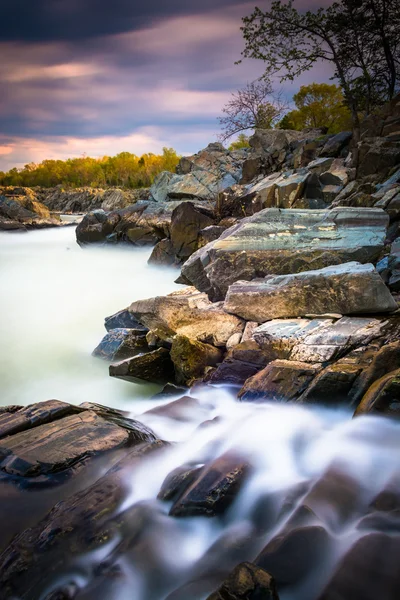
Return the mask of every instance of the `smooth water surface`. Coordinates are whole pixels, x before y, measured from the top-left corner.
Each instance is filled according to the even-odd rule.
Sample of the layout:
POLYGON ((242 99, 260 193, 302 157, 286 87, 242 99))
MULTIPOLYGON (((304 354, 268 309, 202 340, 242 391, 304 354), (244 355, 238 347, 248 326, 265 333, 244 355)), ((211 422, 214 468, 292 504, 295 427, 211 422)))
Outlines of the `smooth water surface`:
POLYGON ((124 308, 137 299, 166 294, 179 288, 173 282, 177 275, 176 269, 149 267, 147 261, 151 248, 93 247, 82 249, 76 243, 74 226, 16 234, 0 233, 0 405, 17 404, 24 405, 52 398, 74 403, 89 401, 129 409, 136 398, 148 396, 159 388, 151 385, 138 385, 110 378, 108 374, 108 363, 92 357, 91 353, 105 334, 104 318, 124 308))

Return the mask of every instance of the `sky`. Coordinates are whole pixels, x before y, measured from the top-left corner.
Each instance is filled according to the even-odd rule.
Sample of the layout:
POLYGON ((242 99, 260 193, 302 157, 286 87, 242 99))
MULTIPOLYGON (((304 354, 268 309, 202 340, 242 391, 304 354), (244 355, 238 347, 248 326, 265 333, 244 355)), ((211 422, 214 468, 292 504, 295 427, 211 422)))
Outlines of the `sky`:
MULTIPOLYGON (((232 93, 261 76, 264 67, 260 61, 248 60, 236 66, 244 45, 240 29, 242 17, 251 13, 256 3, 239 0, 97 0, 0 0, 0 171, 31 162, 38 163, 47 158, 65 158, 84 155, 93 156, 113 155, 125 150, 139 155, 146 152, 160 153, 163 146, 174 147, 181 155, 194 153, 216 139, 219 132, 218 116, 232 93)), ((284 91, 291 96, 304 83, 327 80, 325 68, 318 66, 284 91)), ((316 0, 298 0, 298 4, 316 0)))

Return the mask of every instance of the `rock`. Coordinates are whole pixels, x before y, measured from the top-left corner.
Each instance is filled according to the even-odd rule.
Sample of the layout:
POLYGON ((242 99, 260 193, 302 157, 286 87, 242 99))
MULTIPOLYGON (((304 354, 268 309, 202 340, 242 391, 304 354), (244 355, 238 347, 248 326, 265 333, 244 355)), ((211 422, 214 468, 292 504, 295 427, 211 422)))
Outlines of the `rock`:
POLYGON ((391 168, 398 166, 400 159, 400 143, 397 141, 391 141, 385 138, 378 137, 374 138, 363 139, 358 145, 359 161, 358 160, 357 178, 361 178, 373 175, 385 176, 389 173, 391 168))
POLYGON ((198 248, 202 247, 210 242, 215 240, 219 238, 226 228, 222 226, 216 225, 210 225, 201 230, 200 229, 198 240, 198 248))
POLYGON ((320 369, 320 366, 296 361, 276 360, 269 364, 262 370, 247 380, 238 395, 239 399, 243 401, 290 401, 299 397, 309 384, 320 369))
POLYGON ((192 202, 184 202, 175 208, 172 214, 170 230, 170 236, 173 252, 178 259, 184 261, 199 247, 199 239, 200 231, 205 228, 214 224, 213 219, 199 208, 196 208, 192 202))
POLYGON ((391 272, 389 282, 389 288, 395 291, 400 291, 400 238, 398 238, 391 244, 391 248, 388 260, 388 267, 391 272))
POLYGON ((161 296, 145 300, 136 301, 129 308, 130 313, 143 324, 157 334, 159 338, 171 343, 176 334, 183 335, 191 339, 221 347, 225 345, 227 341, 234 333, 241 332, 244 326, 242 320, 232 315, 228 315, 224 310, 221 303, 212 304, 206 294, 197 292, 194 288, 190 287, 165 296, 161 296))
POLYGON ((240 563, 234 570, 224 583, 220 587, 216 592, 208 596, 207 600, 222 600, 226 599, 233 600, 255 600, 259 599, 268 600, 280 600, 278 595, 274 579, 264 570, 251 563, 240 563))
POLYGON ((330 548, 330 540, 327 532, 322 526, 307 526, 285 531, 273 538, 256 558, 255 564, 268 571, 275 580, 278 588, 294 585, 305 579, 313 572, 320 570, 323 566, 330 548))
POLYGON ((60 226, 60 220, 51 216, 48 210, 40 203, 28 197, 23 197, 16 199, 0 195, 0 229, 9 231, 28 228, 29 229, 56 226, 60 226))
POLYGON ((236 386, 242 386, 246 380, 253 376, 260 370, 259 366, 249 363, 231 358, 226 358, 215 370, 210 372, 210 374, 205 377, 205 382, 213 384, 220 384, 236 386))
POLYGON ((301 396, 298 400, 299 403, 306 404, 316 404, 321 405, 336 406, 340 404, 350 403, 349 395, 351 394, 354 384, 362 370, 362 366, 355 364, 349 364, 339 361, 330 365, 318 373, 308 388, 301 396))
POLYGON ((329 139, 323 147, 321 151, 321 157, 339 157, 343 149, 348 146, 352 138, 352 132, 342 132, 335 135, 329 139))
POLYGON ((166 478, 163 483, 157 496, 158 499, 164 501, 174 501, 183 493, 186 488, 192 484, 194 480, 198 477, 203 468, 204 467, 199 467, 187 465, 184 465, 173 470, 166 478))
POLYGON ((190 384, 190 382, 203 376, 207 368, 216 365, 222 360, 222 351, 209 344, 205 344, 196 340, 191 339, 183 335, 176 335, 173 340, 170 355, 175 368, 175 377, 178 384, 190 384))
POLYGON ((105 547, 109 541, 118 542, 131 514, 117 510, 128 494, 126 482, 132 476, 132 472, 147 455, 164 447, 165 443, 157 441, 138 445, 128 451, 124 457, 94 483, 85 489, 71 494, 63 502, 58 502, 50 512, 38 523, 19 533, 0 556, 0 588, 4 598, 21 597, 43 598, 48 591, 49 581, 56 581, 65 570, 66 559, 74 561, 84 554, 105 547))
POLYGON ((188 486, 172 507, 169 514, 176 517, 180 517, 200 515, 210 517, 223 514, 236 498, 250 471, 249 465, 243 458, 232 452, 228 452, 204 467, 197 478, 188 486))
POLYGON ((361 401, 355 412, 355 416, 370 413, 382 413, 393 416, 400 416, 400 368, 385 375, 373 383, 364 396, 361 401))
POLYGON ((317 314, 331 313, 354 314, 388 312, 396 310, 397 304, 372 264, 361 265, 355 261, 341 265, 275 277, 271 276, 249 282, 240 281, 230 285, 224 304, 224 309, 249 321, 263 322, 277 318, 303 316, 311 311, 317 314))
POLYGON ((5 407, 5 411, 0 416, 0 439, 13 435, 67 416, 82 412, 80 409, 72 405, 56 400, 49 400, 44 402, 41 402, 23 407, 5 407))
POLYGON ((111 361, 124 359, 135 355, 146 350, 147 349, 146 330, 141 330, 137 331, 124 328, 115 328, 105 335, 101 342, 94 350, 92 355, 101 358, 111 361))
POLYGON ((175 199, 180 199, 214 200, 221 190, 235 184, 242 178, 242 165, 245 157, 243 153, 230 152, 218 144, 210 144, 207 148, 192 156, 182 158, 177 168, 177 174, 165 172, 159 174, 155 179, 150 191, 153 199, 160 203, 175 199))
POLYGON ((148 264, 165 265, 171 265, 175 264, 176 260, 175 253, 171 240, 167 238, 159 241, 155 246, 148 260, 148 264))
POLYGON ((309 174, 308 172, 301 172, 297 173, 293 173, 276 180, 276 191, 275 191, 277 202, 276 206, 279 208, 291 208, 295 205, 297 200, 302 196, 309 174))
POLYGON ((128 418, 128 427, 120 426, 90 410, 74 407, 54 401, 25 408, 11 415, 1 415, 3 436, 0 443, 1 471, 16 478, 33 478, 44 475, 48 476, 62 472, 71 473, 71 468, 75 471, 89 457, 148 439, 155 437, 145 429, 133 426, 128 418))
POLYGON ((358 540, 343 557, 331 579, 322 593, 318 596, 318 600, 373 600, 380 598, 387 600, 397 600, 400 594, 400 578, 397 566, 397 557, 400 551, 400 536, 393 537, 382 533, 371 533, 358 540))
POLYGON ((141 331, 146 332, 149 330, 138 322, 128 310, 130 309, 126 308, 110 316, 105 318, 105 327, 107 331, 120 328, 133 330, 138 333, 141 331))
POLYGON ((239 280, 249 280, 271 274, 280 275, 310 270, 310 265, 317 269, 354 260, 364 263, 376 260, 383 248, 389 217, 380 209, 368 209, 336 208, 329 211, 319 210, 301 210, 265 209, 250 217, 244 219, 223 233, 220 238, 195 252, 182 267, 182 276, 201 291, 208 293, 212 300, 218 300, 223 298, 231 284, 239 280))
POLYGON ((162 384, 166 383, 170 381, 174 381, 174 367, 168 350, 164 348, 159 348, 153 351, 133 357, 110 366, 109 370, 110 376, 119 378, 128 381, 138 383, 145 381, 162 384))
POLYGON ((385 320, 363 317, 343 317, 337 320, 330 318, 272 320, 263 324, 254 331, 253 338, 270 358, 270 360, 277 358, 314 363, 321 363, 339 358, 344 354, 357 347, 365 346, 372 340, 380 336, 386 324, 385 320))
POLYGON ((209 407, 200 403, 197 399, 190 396, 184 396, 178 399, 156 407, 145 412, 142 416, 154 415, 158 417, 166 418, 181 422, 189 422, 195 420, 199 420, 207 416, 209 407))

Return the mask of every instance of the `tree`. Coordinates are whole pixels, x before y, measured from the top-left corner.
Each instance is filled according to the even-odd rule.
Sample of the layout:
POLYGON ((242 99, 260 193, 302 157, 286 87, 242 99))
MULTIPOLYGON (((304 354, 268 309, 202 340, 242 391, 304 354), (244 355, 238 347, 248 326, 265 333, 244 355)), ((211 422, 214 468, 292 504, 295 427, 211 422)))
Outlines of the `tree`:
POLYGON ((229 149, 231 151, 249 147, 250 146, 249 141, 249 136, 243 133, 240 133, 235 141, 230 144, 229 149))
POLYGON ((301 130, 307 128, 326 128, 327 132, 332 133, 336 133, 351 128, 351 115, 349 110, 345 104, 345 100, 342 92, 340 88, 334 84, 318 83, 313 83, 306 86, 301 86, 299 92, 292 97, 297 109, 288 112, 278 125, 282 129, 292 129, 301 130))
POLYGON ((242 56, 261 60, 266 63, 265 78, 278 74, 281 80, 292 80, 310 69, 320 60, 333 66, 333 79, 337 79, 341 87, 346 104, 350 110, 356 141, 359 137, 359 112, 369 113, 385 101, 393 97, 398 85, 399 55, 398 35, 394 34, 400 23, 398 10, 399 0, 341 0, 328 7, 302 13, 293 7, 293 0, 274 0, 266 13, 256 8, 250 16, 244 17, 242 31, 246 44, 242 56))
POLYGON ((219 139, 223 142, 238 133, 257 128, 266 129, 270 129, 279 119, 283 114, 286 107, 284 103, 278 98, 274 97, 270 81, 257 81, 247 84, 246 87, 233 94, 231 100, 223 107, 222 112, 226 115, 218 119, 222 129, 219 139))

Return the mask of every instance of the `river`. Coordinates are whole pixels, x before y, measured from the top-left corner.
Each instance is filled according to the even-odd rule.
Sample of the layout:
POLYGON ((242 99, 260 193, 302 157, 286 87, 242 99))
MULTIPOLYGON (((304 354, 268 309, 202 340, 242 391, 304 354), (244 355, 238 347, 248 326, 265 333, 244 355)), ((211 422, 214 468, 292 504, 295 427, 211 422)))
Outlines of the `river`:
POLYGON ((0 378, 2 389, 0 405, 27 404, 53 398, 76 404, 88 401, 129 409, 137 398, 146 398, 160 388, 150 385, 138 385, 109 378, 107 363, 90 355, 105 334, 104 318, 129 305, 133 300, 168 293, 178 287, 173 283, 178 274, 175 269, 147 266, 149 248, 135 250, 119 247, 81 249, 75 241, 75 227, 63 227, 18 234, 0 233, 0 378))
MULTIPOLYGON (((182 442, 147 460, 125 479, 130 492, 118 512, 130 515, 128 544, 117 537, 86 556, 65 556, 64 565, 47 574, 34 592, 23 597, 35 600, 43 600, 51 593, 69 586, 73 593, 53 597, 90 600, 204 600, 234 566, 243 560, 254 560, 264 545, 283 529, 302 502, 302 496, 328 471, 342 474, 345 482, 336 497, 333 486, 320 490, 312 520, 326 528, 331 544, 329 554, 314 557, 314 567, 300 583, 283 588, 279 600, 316 600, 339 559, 353 543, 372 528, 362 522, 374 497, 389 481, 400 481, 400 423, 380 417, 351 418, 351 411, 301 407, 296 405, 239 403, 220 388, 199 396, 201 408, 180 421, 155 415, 139 416, 156 402, 149 399, 158 386, 138 385, 108 378, 108 364, 90 355, 104 334, 103 319, 136 299, 165 294, 175 289, 176 270, 147 266, 148 249, 100 248, 79 249, 72 227, 14 235, 0 234, 0 371, 2 404, 26 404, 51 398, 77 403, 90 400, 129 411, 150 426, 162 439, 182 442), (163 481, 171 470, 185 463, 198 466, 233 450, 251 462, 253 472, 222 519, 168 517, 169 504, 155 499, 163 481), (297 489, 298 498, 282 513, 285 497, 297 489), (211 425, 199 428, 200 423, 217 418, 211 425), (275 524, 268 523, 275 513, 275 524)), ((9 535, 30 523, 24 494, 9 498, 15 510, 10 513, 9 535)), ((55 499, 31 491, 28 504, 43 516, 55 499)), ((58 488, 57 501, 64 489, 58 488)))

